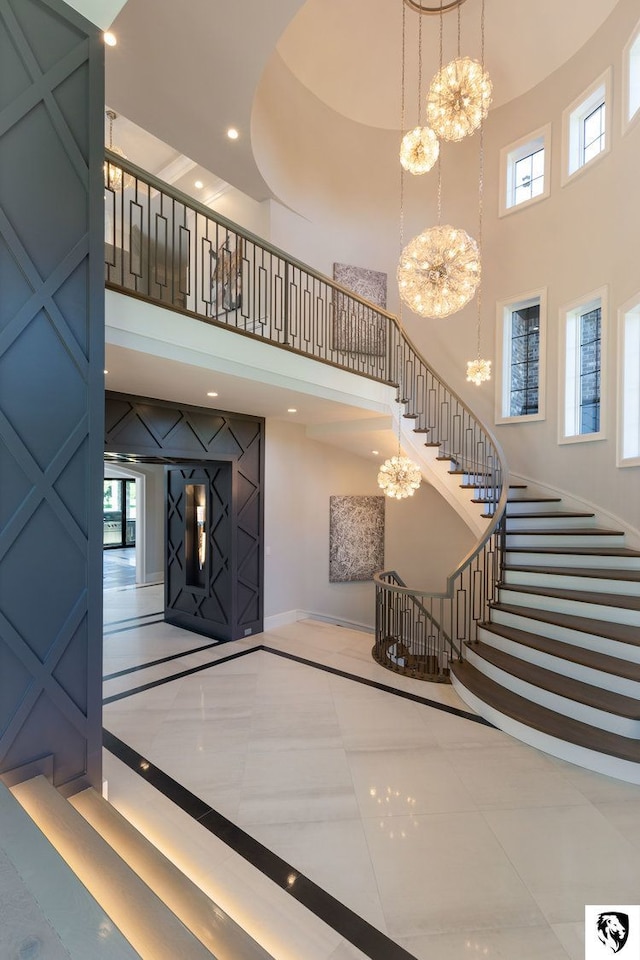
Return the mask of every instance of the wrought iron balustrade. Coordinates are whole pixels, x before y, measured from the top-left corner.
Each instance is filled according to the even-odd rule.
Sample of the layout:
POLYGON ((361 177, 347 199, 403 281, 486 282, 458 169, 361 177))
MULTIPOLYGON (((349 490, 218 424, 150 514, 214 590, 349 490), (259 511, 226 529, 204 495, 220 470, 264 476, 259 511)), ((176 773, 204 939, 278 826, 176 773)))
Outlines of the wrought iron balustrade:
POLYGON ((397 387, 398 415, 413 421, 413 429, 451 465, 455 476, 485 508, 488 531, 448 578, 444 592, 434 593, 405 586, 395 572, 376 574, 376 639, 373 657, 391 669, 430 679, 447 679, 450 659, 464 657, 464 642, 476 640, 477 624, 485 619, 501 578, 503 549, 503 519, 507 490, 504 457, 493 435, 425 361, 392 314, 369 302, 122 158, 107 151, 105 166, 105 285, 241 334, 397 387))

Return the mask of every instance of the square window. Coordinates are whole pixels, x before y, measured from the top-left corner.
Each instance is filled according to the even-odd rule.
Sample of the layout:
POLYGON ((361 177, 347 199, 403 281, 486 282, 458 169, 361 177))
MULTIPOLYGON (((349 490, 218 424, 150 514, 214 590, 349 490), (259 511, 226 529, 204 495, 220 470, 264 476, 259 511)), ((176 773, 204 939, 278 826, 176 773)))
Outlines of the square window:
POLYGON ((562 179, 564 184, 595 160, 609 152, 610 147, 609 124, 607 118, 610 100, 611 78, 610 68, 586 91, 571 104, 563 113, 563 138, 562 179))
POLYGON ((527 137, 502 149, 500 157, 500 216, 547 197, 550 191, 550 150, 551 126, 547 125, 527 137))

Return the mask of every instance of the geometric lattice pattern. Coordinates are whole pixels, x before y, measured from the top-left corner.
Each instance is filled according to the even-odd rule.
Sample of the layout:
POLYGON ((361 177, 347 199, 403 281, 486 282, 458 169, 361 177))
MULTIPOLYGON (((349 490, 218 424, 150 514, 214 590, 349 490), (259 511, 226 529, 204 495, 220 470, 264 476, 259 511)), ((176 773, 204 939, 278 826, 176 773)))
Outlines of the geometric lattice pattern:
POLYGON ((167 540, 166 617, 174 622, 223 639, 233 639, 263 630, 263 503, 262 486, 264 439, 264 419, 186 406, 179 407, 167 402, 126 396, 109 392, 106 396, 106 425, 105 448, 109 456, 127 456, 148 461, 182 465, 180 469, 167 471, 167 540), (208 485, 214 518, 209 533, 208 553, 209 557, 207 590, 189 589, 186 580, 184 483, 203 483, 208 485))
POLYGON ((99 541, 101 457, 101 402, 103 323, 101 272, 89 265, 101 260, 101 190, 103 49, 96 29, 69 11, 69 20, 53 0, 0 0, 0 408, 0 774, 53 755, 54 784, 64 789, 100 781, 101 578, 99 541))

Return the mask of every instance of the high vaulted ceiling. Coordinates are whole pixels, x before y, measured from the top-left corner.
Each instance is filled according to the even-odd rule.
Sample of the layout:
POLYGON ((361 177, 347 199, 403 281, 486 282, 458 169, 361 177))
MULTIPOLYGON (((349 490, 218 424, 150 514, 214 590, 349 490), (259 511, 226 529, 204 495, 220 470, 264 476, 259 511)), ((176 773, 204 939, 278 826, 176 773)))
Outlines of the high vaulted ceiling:
MULTIPOLYGON (((116 110, 207 169, 259 200, 272 194, 251 141, 252 116, 265 69, 276 58, 284 62, 289 76, 340 116, 372 128, 399 128, 402 19, 403 0, 188 0, 128 0, 113 25, 119 45, 107 49, 106 100, 116 110), (228 126, 238 127, 241 138, 231 143, 224 134, 228 126)), ((577 52, 611 12, 618 0, 486 0, 486 63, 494 84, 494 105, 499 105, 526 92, 577 52)), ((413 124, 417 117, 418 23, 422 19, 423 78, 429 78, 438 66, 439 16, 419 16, 406 7, 407 118, 413 124)), ((479 58, 481 0, 467 0, 460 9, 462 52, 479 58)), ((444 58, 455 55, 457 43, 457 13, 446 13, 443 20, 444 58)), ((270 118, 260 117, 262 128, 270 118)))

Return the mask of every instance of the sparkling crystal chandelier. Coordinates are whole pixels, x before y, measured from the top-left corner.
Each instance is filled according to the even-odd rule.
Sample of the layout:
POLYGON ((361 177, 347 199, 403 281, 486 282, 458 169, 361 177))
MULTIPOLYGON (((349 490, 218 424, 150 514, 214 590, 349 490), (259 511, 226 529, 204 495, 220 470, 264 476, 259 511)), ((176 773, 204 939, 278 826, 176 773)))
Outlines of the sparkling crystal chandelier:
MULTIPOLYGON (((462 309, 473 297, 479 284, 481 272, 480 254, 477 244, 464 230, 448 225, 442 225, 442 161, 438 158, 438 209, 437 226, 429 228, 414 238, 402 249, 397 270, 400 299, 414 312, 423 317, 445 318, 462 309)), ((443 4, 440 8, 439 64, 442 75, 443 49, 443 4)), ((401 180, 401 222, 403 222, 403 189, 401 180)), ((460 36, 459 3, 458 5, 458 44, 460 36)), ((404 10, 403 6, 403 59, 404 55, 404 10)), ((404 83, 404 59, 402 78, 404 83)), ((404 88, 402 102, 404 108, 404 88)))
MULTIPOLYGON (((110 190, 115 192, 122 188, 123 180, 123 172, 121 168, 105 160, 104 168, 105 180, 105 187, 110 190)), ((109 151, 126 160, 127 158, 123 150, 117 146, 113 146, 113 121, 117 119, 117 115, 112 109, 107 109, 105 113, 109 123, 109 151)))
POLYGON ((432 169, 439 156, 439 142, 434 132, 429 127, 417 126, 402 138, 400 153, 400 161, 404 169, 411 174, 418 175, 424 174, 432 169))
POLYGON ((448 141, 458 141, 473 133, 487 116, 492 97, 492 82, 480 62, 467 57, 457 57, 438 72, 431 83, 427 100, 427 117, 432 128, 439 138, 448 141))
MULTIPOLYGON (((418 42, 418 67, 417 126, 405 134, 401 142, 400 155, 400 161, 403 169, 414 175, 421 175, 432 169, 439 156, 439 142, 434 132, 428 127, 422 125, 422 17, 419 21, 418 42)), ((401 127, 404 131, 405 112, 405 20, 403 7, 402 62, 402 90, 401 127)))
POLYGON ((423 317, 445 318, 459 310, 473 297, 480 279, 481 269, 479 251, 476 243, 464 230, 448 225, 438 225, 425 231, 409 242, 402 252, 397 271, 400 297, 414 312, 423 317))
POLYGON ((412 496, 420 486, 422 478, 420 470, 416 464, 408 458, 403 456, 399 453, 384 462, 380 468, 377 479, 378 485, 389 498, 402 499, 412 496))

